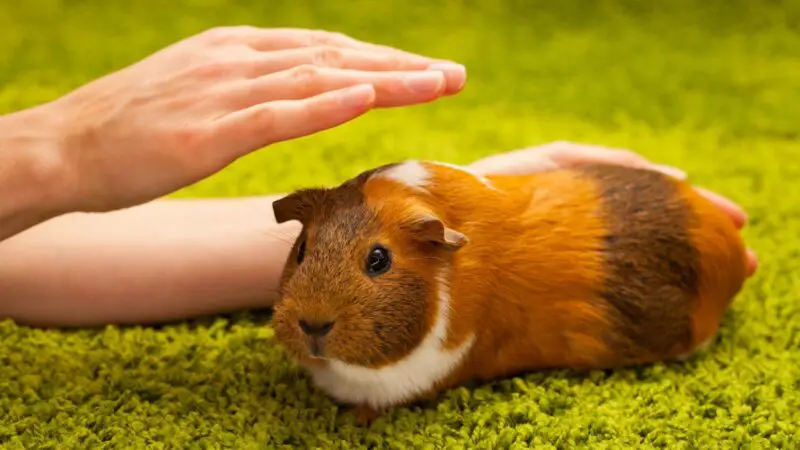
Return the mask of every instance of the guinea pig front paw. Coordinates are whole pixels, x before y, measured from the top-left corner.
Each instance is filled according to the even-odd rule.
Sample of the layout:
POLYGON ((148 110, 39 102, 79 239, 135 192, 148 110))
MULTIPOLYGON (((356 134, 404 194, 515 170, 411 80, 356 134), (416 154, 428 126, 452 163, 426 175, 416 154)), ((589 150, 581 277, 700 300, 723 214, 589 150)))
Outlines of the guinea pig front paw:
POLYGON ((370 426, 382 415, 382 411, 365 404, 366 405, 358 405, 353 408, 353 412, 355 415, 358 422, 362 425, 366 426, 370 426))

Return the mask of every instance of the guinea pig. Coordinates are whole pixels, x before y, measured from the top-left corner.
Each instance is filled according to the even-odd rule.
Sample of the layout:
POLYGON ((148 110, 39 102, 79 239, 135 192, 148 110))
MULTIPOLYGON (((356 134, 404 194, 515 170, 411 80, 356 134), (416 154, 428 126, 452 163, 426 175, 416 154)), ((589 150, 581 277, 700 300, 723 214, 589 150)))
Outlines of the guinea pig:
POLYGON ((297 221, 303 224, 280 279, 280 298, 274 307, 272 325, 276 338, 293 360, 308 370, 314 384, 340 404, 350 405, 362 421, 371 422, 387 408, 435 398, 442 391, 467 382, 484 382, 544 369, 609 369, 684 359, 708 345, 716 335, 726 310, 748 277, 745 245, 730 217, 684 182, 655 171, 611 165, 593 165, 522 175, 482 176, 464 167, 433 161, 406 160, 368 170, 332 188, 315 187, 296 190, 272 203, 276 222, 297 221))

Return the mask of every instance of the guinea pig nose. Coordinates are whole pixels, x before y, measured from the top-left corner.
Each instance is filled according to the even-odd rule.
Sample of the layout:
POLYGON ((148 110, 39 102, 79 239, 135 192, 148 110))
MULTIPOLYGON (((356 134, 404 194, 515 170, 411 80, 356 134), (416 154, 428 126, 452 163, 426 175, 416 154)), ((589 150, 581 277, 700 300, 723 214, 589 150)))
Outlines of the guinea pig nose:
POLYGON ((303 332, 310 336, 321 337, 325 336, 332 328, 335 322, 331 321, 327 321, 310 323, 306 321, 301 319, 299 321, 299 325, 303 332))

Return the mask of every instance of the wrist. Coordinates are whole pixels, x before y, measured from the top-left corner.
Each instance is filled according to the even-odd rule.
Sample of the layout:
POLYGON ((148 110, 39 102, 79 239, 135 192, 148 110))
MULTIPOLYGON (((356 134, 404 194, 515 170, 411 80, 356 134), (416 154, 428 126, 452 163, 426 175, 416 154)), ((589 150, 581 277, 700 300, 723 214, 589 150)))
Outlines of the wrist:
POLYGON ((0 200, 0 241, 25 229, 56 216, 69 212, 67 197, 69 191, 64 183, 66 166, 63 162, 63 153, 61 149, 64 135, 60 117, 50 109, 48 104, 0 117, 0 200))

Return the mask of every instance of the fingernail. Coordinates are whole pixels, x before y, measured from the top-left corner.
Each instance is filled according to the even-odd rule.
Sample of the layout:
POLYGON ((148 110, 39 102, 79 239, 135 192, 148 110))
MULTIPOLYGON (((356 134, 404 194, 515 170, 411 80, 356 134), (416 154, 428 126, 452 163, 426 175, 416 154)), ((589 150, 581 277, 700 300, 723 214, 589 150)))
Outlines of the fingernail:
POLYGON ((362 107, 372 101, 375 95, 375 92, 373 86, 369 84, 364 84, 362 85, 358 85, 345 90, 341 94, 341 100, 344 105, 350 107, 362 107))
POLYGON ((434 63, 428 66, 428 70, 436 70, 455 73, 460 73, 465 74, 466 70, 464 66, 460 64, 449 62, 442 62, 438 63, 434 63))
POLYGON ((440 90, 444 83, 445 79, 443 73, 429 72, 420 72, 409 75, 405 80, 405 83, 408 88, 414 92, 419 93, 432 93, 440 90))
POLYGON ((653 164, 653 169, 667 175, 681 180, 686 180, 687 176, 686 172, 674 167, 665 165, 657 164, 653 164))
POLYGON ((457 90, 461 89, 464 85, 466 81, 466 68, 462 65, 454 63, 434 63, 428 67, 428 70, 442 71, 444 73, 448 83, 448 88, 452 84, 454 89, 457 90))

